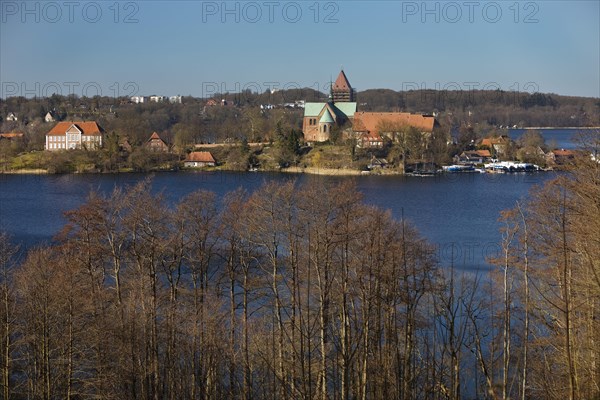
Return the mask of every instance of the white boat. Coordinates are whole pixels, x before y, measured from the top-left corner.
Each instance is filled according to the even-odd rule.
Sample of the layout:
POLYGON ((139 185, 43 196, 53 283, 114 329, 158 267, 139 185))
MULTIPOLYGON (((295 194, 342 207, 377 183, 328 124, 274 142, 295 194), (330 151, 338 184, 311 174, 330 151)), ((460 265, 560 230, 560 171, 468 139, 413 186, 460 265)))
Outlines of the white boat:
POLYGON ((452 165, 448 166, 443 166, 443 171, 448 172, 474 172, 475 170, 474 166, 470 165, 452 165))
POLYGON ((541 169, 540 167, 534 164, 529 163, 525 163, 513 161, 503 161, 501 162, 489 163, 484 165, 485 169, 494 172, 527 172, 540 171, 541 169))

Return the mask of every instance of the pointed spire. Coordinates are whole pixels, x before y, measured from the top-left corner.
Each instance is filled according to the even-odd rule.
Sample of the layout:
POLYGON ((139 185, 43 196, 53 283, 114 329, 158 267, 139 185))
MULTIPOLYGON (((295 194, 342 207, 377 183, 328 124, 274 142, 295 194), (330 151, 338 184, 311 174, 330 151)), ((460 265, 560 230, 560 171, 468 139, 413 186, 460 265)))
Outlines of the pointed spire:
POLYGON ((335 82, 334 87, 335 90, 347 90, 351 89, 351 86, 342 68, 335 82))
POLYGON ((339 102, 354 102, 354 91, 351 86, 349 82, 347 77, 342 69, 339 74, 335 82, 332 86, 332 90, 333 100, 339 102))

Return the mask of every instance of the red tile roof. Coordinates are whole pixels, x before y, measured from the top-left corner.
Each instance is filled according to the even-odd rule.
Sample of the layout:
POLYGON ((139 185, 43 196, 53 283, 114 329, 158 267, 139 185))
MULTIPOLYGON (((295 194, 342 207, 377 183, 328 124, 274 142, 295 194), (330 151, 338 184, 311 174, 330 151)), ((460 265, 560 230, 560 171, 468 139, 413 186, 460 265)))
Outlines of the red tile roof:
POLYGON ((159 139, 157 140, 162 140, 158 134, 157 132, 153 132, 153 134, 151 136, 149 140, 154 140, 159 139))
POLYGON ((96 122, 92 121, 65 121, 61 122, 58 122, 48 133, 49 136, 65 135, 67 130, 74 124, 84 135, 101 135, 101 131, 99 127, 96 122))
POLYGON ((368 133, 364 133, 361 135, 361 139, 364 141, 381 141, 383 140, 381 136, 377 133, 369 132, 368 133))
POLYGON ((13 132, 9 133, 2 133, 0 134, 0 138, 12 139, 13 138, 22 137, 25 135, 22 133, 16 132, 13 132))
POLYGON ((484 138, 481 142, 481 146, 487 146, 491 148, 494 144, 507 144, 510 140, 508 137, 504 136, 499 136, 501 137, 484 138))
POLYGON ((553 150, 554 155, 556 156, 563 157, 568 157, 573 156, 577 153, 575 151, 571 150, 559 149, 555 149, 557 150, 553 150))
POLYGON ((199 162, 203 162, 208 163, 210 162, 215 163, 215 160, 210 152, 203 151, 199 152, 191 152, 184 161, 199 162))
POLYGON ((353 125, 357 131, 362 131, 377 132, 378 126, 381 122, 386 122, 392 124, 397 124, 401 126, 410 126, 415 127, 427 132, 432 132, 434 125, 436 119, 432 116, 425 116, 417 114, 392 112, 356 112, 354 115, 354 120, 353 125))
POLYGON ((334 84, 333 85, 333 90, 344 90, 346 91, 351 89, 350 83, 349 82, 343 70, 341 70, 334 84))

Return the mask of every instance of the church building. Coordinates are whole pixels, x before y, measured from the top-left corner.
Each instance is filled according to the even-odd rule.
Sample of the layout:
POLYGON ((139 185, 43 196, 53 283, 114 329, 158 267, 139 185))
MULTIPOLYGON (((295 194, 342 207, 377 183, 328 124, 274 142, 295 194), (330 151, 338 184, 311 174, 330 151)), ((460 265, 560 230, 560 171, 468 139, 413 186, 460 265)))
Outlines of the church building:
POLYGON ((432 115, 416 114, 401 112, 358 112, 355 91, 351 86, 345 73, 341 70, 336 80, 331 86, 330 100, 326 102, 305 102, 303 125, 304 138, 306 143, 324 142, 330 139, 332 130, 342 128, 347 122, 350 129, 343 128, 350 137, 356 138, 359 147, 383 147, 383 136, 395 142, 401 128, 407 126, 416 128, 424 135, 430 135, 437 123, 432 115))
POLYGON ((355 93, 342 69, 331 87, 331 93, 329 102, 309 102, 305 103, 303 123, 303 128, 304 138, 306 142, 323 142, 329 140, 332 129, 338 128, 354 118, 354 114, 357 110, 357 104, 355 101, 355 93))

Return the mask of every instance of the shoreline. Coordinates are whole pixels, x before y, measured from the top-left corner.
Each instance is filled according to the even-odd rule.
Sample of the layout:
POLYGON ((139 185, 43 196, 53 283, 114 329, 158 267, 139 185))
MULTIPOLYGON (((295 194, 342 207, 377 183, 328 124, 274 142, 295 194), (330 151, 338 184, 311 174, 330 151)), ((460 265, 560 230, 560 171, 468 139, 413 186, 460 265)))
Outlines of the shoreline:
MULTIPOLYGON (((304 174, 322 176, 420 176, 409 173, 404 173, 394 169, 360 170, 328 168, 304 167, 290 167, 279 169, 250 170, 242 171, 233 169, 219 168, 204 169, 200 168, 194 169, 161 170, 139 171, 126 171, 94 172, 90 171, 86 172, 49 173, 46 169, 25 169, 0 171, 0 176, 5 175, 95 175, 118 174, 143 174, 166 173, 194 173, 203 172, 211 174, 220 172, 237 173, 263 173, 304 174)), ((543 172, 552 171, 555 169, 549 168, 534 172, 543 172)), ((439 172, 434 175, 439 175, 448 174, 448 172, 439 172)), ((473 172, 468 172, 462 172, 462 174, 473 172)), ((486 172, 490 174, 495 172, 486 172)))
POLYGON ((136 173, 147 174, 167 172, 173 173, 188 172, 205 172, 210 173, 221 172, 244 173, 276 173, 299 174, 306 174, 326 176, 350 176, 373 175, 402 175, 400 172, 393 172, 373 173, 370 171, 366 171, 346 169, 322 168, 306 167, 307 168, 297 167, 289 167, 289 168, 274 170, 241 171, 232 169, 217 168, 213 169, 200 169, 159 170, 141 171, 121 171, 99 172, 77 172, 55 173, 50 173, 46 170, 42 169, 27 169, 0 171, 0 175, 69 175, 90 174, 94 175, 113 174, 121 174, 136 173))
POLYGON ((342 169, 328 168, 304 167, 289 167, 285 169, 281 169, 281 172, 290 173, 297 173, 301 174, 304 173, 313 175, 334 176, 401 176, 406 174, 399 171, 391 169, 379 169, 374 171, 364 170, 342 169))
POLYGON ((279 172, 285 173, 298 174, 302 174, 304 173, 314 175, 341 176, 354 176, 365 175, 362 171, 358 170, 344 169, 324 168, 310 167, 289 167, 280 169, 279 172))
POLYGON ((7 175, 50 175, 46 169, 17 169, 13 170, 6 170, 0 171, 0 175, 6 174, 7 175))
POLYGON ((519 127, 517 128, 507 128, 507 130, 568 130, 591 130, 600 129, 600 127, 519 127))

